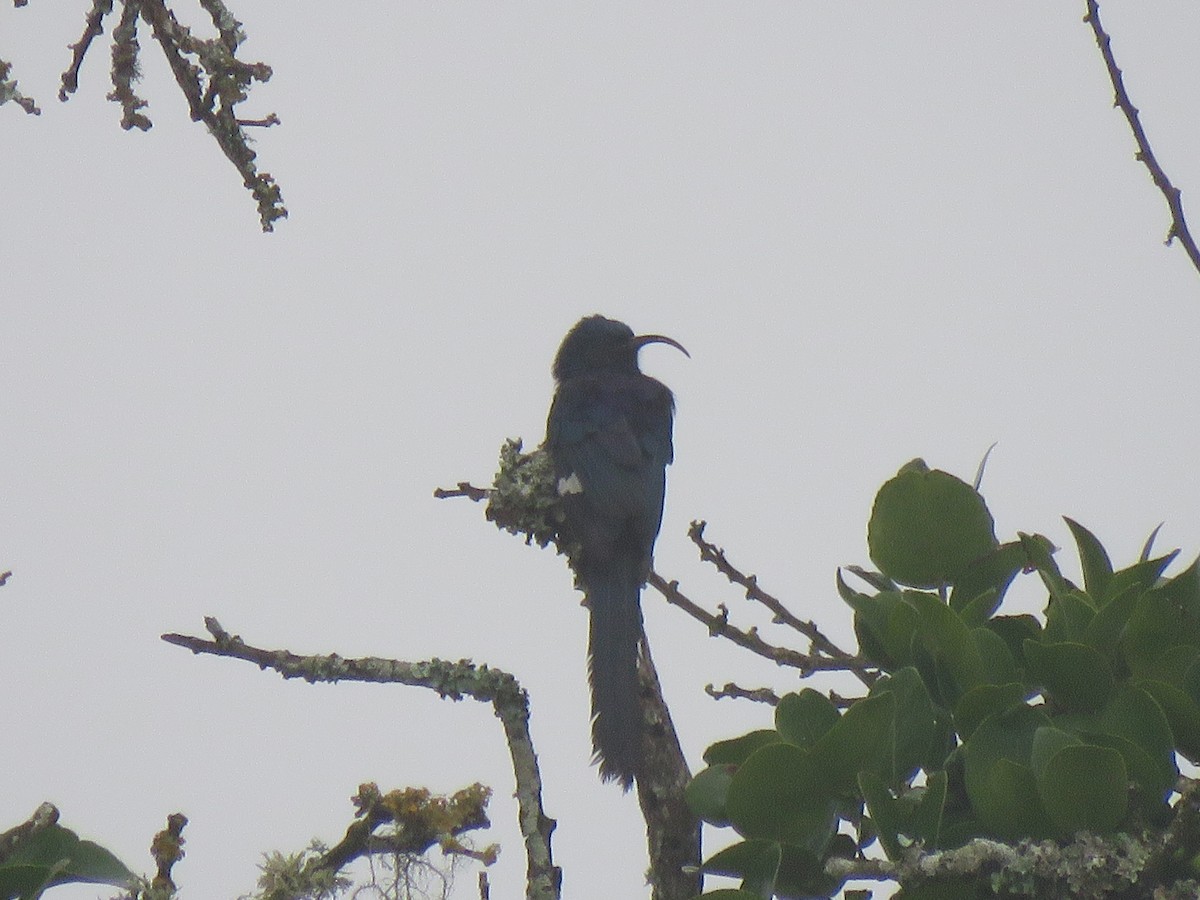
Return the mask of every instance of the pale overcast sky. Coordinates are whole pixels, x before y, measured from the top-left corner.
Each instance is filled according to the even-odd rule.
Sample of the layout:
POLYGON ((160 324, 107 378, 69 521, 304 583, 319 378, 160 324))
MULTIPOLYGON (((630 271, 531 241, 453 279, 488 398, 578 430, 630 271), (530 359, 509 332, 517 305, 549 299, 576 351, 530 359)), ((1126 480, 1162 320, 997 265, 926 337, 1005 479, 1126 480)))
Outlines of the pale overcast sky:
MULTIPOLYGON (((194 656, 157 639, 165 631, 201 632, 205 614, 254 643, 306 653, 477 660, 513 672, 529 690, 557 856, 571 900, 643 897, 644 834, 635 798, 599 781, 590 765, 585 618, 562 560, 494 530, 472 503, 433 500, 434 486, 489 481, 504 437, 540 442, 552 386, 548 367, 562 335, 581 315, 599 311, 685 343, 693 358, 651 347, 642 362, 677 393, 676 449, 656 567, 710 608, 727 601, 740 622, 766 621, 697 560, 684 532, 694 518, 770 591, 850 644, 850 614, 833 592, 836 566, 866 562, 865 525, 876 488, 914 455, 969 479, 987 446, 998 441, 983 484, 1001 537, 1038 530, 1069 548, 1063 513, 1088 524, 1124 563, 1160 521, 1160 546, 1200 550, 1195 408, 1200 279, 1180 249, 1163 247, 1168 212, 1134 153, 1079 1, 1002 3, 355 3, 229 1, 250 34, 243 55, 276 71, 241 109, 248 117, 277 112, 284 125, 255 133, 261 166, 279 180, 292 217, 264 236, 241 180, 185 106, 148 32, 142 38, 151 133, 123 133, 108 93, 108 43, 97 43, 68 105, 53 96, 90 2, 0 6, 0 53, 45 114, 0 107, 5 162, 0 180, 0 568, 15 572, 0 594, 0 674, 4 727, 0 831, 53 800, 66 824, 149 872, 148 841, 176 809, 189 815, 187 857, 175 871, 188 899, 223 900, 253 888, 260 852, 340 838, 359 782, 452 791, 477 780, 492 785, 493 898, 521 897, 525 870, 501 730, 488 707, 400 687, 287 683, 246 663, 194 656)), ((1154 146, 1200 226, 1200 7, 1189 0, 1109 0, 1102 12, 1154 146)), ((733 650, 647 592, 645 622, 684 745, 696 765, 706 744, 770 722, 768 708, 706 699, 706 682, 796 688, 792 674, 733 650)), ((61 900, 109 895, 103 888, 56 891, 61 900)), ((468 869, 456 897, 478 896, 468 869)), ((1038 609, 1033 585, 1013 599, 1038 609)))

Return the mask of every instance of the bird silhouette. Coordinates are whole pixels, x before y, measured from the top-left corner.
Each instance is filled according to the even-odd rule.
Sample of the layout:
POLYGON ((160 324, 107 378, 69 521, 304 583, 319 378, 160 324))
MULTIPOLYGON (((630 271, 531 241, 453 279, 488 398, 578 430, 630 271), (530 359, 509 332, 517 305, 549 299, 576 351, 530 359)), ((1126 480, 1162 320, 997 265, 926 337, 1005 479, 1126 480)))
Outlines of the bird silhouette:
POLYGON ((665 489, 665 467, 673 461, 672 429, 674 402, 669 388, 639 371, 637 351, 648 343, 661 342, 688 353, 677 341, 660 335, 636 335, 625 323, 595 315, 581 319, 564 338, 552 366, 557 387, 549 414, 546 440, 565 517, 559 536, 578 549, 572 560, 577 586, 584 592, 590 612, 588 653, 592 700, 592 738, 602 780, 618 780, 627 791, 640 771, 642 759, 642 719, 638 688, 637 667, 642 628, 640 593, 650 571, 654 543, 661 523, 665 489))

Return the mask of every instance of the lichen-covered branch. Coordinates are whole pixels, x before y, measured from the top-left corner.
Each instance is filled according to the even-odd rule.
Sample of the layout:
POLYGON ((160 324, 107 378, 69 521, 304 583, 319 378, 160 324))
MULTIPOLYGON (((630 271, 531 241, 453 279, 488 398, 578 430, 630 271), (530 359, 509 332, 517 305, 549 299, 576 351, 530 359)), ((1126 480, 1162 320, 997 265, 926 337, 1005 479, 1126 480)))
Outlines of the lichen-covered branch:
POLYGON ((216 619, 207 616, 204 622, 212 640, 189 635, 163 634, 163 641, 200 653, 243 659, 279 673, 283 678, 302 678, 310 683, 348 681, 403 684, 431 689, 441 697, 457 700, 467 696, 491 704, 505 731, 514 770, 519 822, 525 840, 527 859, 527 900, 556 900, 560 897, 561 871, 553 863, 550 839, 556 822, 543 814, 541 776, 528 727, 529 711, 527 694, 510 674, 466 661, 452 662, 434 659, 417 663, 375 657, 345 658, 335 654, 303 656, 284 650, 258 648, 227 632, 216 619))
POLYGON ((137 35, 137 23, 141 8, 140 0, 126 0, 120 21, 113 33, 112 58, 112 77, 114 88, 107 98, 121 104, 123 112, 121 125, 126 131, 136 127, 144 132, 152 127, 150 119, 139 111, 148 105, 133 89, 133 83, 140 79, 138 60, 139 46, 137 35))
POLYGON ((177 889, 172 879, 171 872, 174 865, 185 855, 182 847, 185 841, 181 833, 189 821, 183 813, 175 813, 168 816, 166 828, 156 834, 151 842, 151 854, 156 864, 156 873, 151 885, 154 890, 172 895, 177 889))
POLYGON ((0 58, 0 107, 11 100, 25 110, 27 114, 40 115, 41 111, 34 100, 23 95, 19 90, 17 81, 9 77, 11 73, 11 64, 0 58))
MULTIPOLYGON (((267 172, 258 172, 244 127, 280 124, 275 113, 259 119, 240 119, 235 108, 246 100, 252 82, 266 82, 273 75, 270 67, 261 63, 247 64, 235 55, 245 37, 241 24, 220 0, 198 0, 212 20, 217 36, 210 39, 199 38, 180 22, 166 0, 123 0, 122 13, 113 33, 111 79, 114 86, 108 97, 122 106, 122 128, 148 130, 153 124, 143 111, 148 103, 135 93, 133 85, 140 78, 138 29, 140 20, 148 23, 186 100, 193 121, 203 122, 256 200, 263 231, 273 231, 274 222, 288 215, 278 186, 267 172)), ((81 67, 95 39, 103 34, 105 18, 113 12, 113 0, 93 0, 80 40, 70 46, 72 59, 62 75, 59 99, 65 101, 78 87, 81 67)), ((0 103, 5 99, 5 83, 0 75, 0 103)))
POLYGON ((639 665, 639 680, 642 690, 642 708, 645 724, 643 747, 645 772, 637 777, 638 800, 647 828, 649 866, 647 874, 652 900, 671 900, 694 897, 702 891, 703 883, 697 864, 701 857, 701 823, 686 801, 684 793, 691 775, 663 695, 648 643, 643 636, 639 665))
POLYGON ((1106 837, 1080 831, 1072 841, 1021 841, 1013 845, 981 837, 949 851, 925 852, 918 845, 902 860, 831 858, 825 870, 835 878, 894 880, 907 890, 915 890, 921 885, 928 885, 933 895, 939 885, 945 890, 960 890, 973 897, 1073 898, 1077 900, 1109 900, 1150 897, 1160 900, 1182 900, 1197 897, 1197 882, 1186 880, 1142 888, 1143 873, 1156 850, 1154 836, 1149 833, 1140 836, 1119 833, 1106 837))
MULTIPOLYGON (((382 793, 375 783, 365 783, 351 800, 356 805, 356 821, 352 823, 339 843, 308 863, 308 868, 336 872, 357 858, 379 853, 421 855, 437 843, 446 853, 456 853, 463 849, 457 838, 466 831, 489 827, 486 811, 491 791, 482 785, 474 784, 448 797, 435 796, 425 788, 409 788, 382 793), (384 841, 379 840, 378 830, 385 825, 395 827, 395 832, 384 841)), ((493 846, 476 856, 488 863, 494 861, 498 850, 493 846)))

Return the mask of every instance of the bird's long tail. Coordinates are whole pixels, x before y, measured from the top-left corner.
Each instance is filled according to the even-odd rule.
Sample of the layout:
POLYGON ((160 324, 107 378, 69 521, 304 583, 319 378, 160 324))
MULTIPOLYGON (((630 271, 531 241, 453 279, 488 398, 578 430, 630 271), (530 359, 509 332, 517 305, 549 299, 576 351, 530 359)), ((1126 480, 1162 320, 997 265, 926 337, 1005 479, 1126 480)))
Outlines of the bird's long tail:
POLYGON ((630 572, 610 571, 592 573, 584 585, 590 611, 589 658, 593 721, 592 728, 593 744, 601 777, 604 781, 619 780, 626 791, 630 788, 641 764, 642 717, 639 698, 637 667, 642 624, 640 609, 641 581, 630 572))

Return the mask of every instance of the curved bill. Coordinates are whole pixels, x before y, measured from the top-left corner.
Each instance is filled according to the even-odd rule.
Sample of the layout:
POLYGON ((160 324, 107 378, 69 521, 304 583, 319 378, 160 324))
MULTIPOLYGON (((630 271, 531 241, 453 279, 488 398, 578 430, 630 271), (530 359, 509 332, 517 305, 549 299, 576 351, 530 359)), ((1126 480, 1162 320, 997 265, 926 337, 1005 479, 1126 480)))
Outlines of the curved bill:
POLYGON ((690 353, 678 342, 671 338, 662 335, 652 334, 634 336, 630 342, 631 346, 636 350, 650 343, 665 343, 677 349, 690 359, 690 353))

